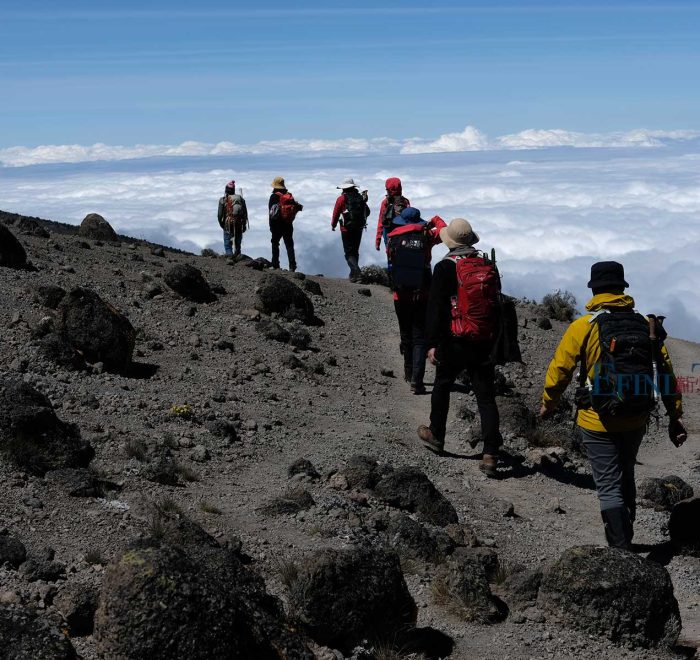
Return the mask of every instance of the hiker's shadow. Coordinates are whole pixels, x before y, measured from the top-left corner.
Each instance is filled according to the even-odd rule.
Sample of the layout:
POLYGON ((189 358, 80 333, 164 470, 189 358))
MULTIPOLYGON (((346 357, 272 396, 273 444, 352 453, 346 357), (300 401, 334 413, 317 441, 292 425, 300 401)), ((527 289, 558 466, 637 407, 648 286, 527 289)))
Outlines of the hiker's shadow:
POLYGON ((666 541, 656 544, 639 544, 633 543, 631 548, 633 552, 639 554, 644 553, 648 553, 647 558, 648 559, 664 566, 668 565, 676 554, 676 549, 673 543, 666 541))

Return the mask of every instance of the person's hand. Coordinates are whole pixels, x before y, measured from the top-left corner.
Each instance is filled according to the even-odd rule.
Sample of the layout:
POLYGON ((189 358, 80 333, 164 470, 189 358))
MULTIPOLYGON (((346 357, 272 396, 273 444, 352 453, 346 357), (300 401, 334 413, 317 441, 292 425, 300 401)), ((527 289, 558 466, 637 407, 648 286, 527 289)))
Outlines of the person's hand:
POLYGON ((436 357, 436 348, 433 348, 429 349, 427 354, 427 358, 431 364, 435 366, 439 364, 439 362, 436 357))
POLYGON ((380 251, 380 244, 377 244, 375 245, 376 251, 380 251))
POLYGON ((543 403, 540 408, 540 410, 538 414, 538 419, 540 420, 544 420, 548 418, 552 413, 552 411, 547 408, 543 403))
POLYGON ((336 226, 334 225, 332 225, 332 231, 336 231, 336 226))
POLYGON ((669 428, 668 430, 670 439, 676 447, 680 447, 687 439, 687 430, 681 418, 677 418, 669 422, 669 428))

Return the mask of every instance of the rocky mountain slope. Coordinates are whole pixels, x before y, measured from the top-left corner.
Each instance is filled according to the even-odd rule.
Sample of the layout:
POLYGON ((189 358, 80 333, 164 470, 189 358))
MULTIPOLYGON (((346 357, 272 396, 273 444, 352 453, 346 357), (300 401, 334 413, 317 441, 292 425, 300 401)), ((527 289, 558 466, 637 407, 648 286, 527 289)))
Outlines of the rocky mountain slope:
MULTIPOLYGON (((601 549, 603 534, 590 472, 577 446, 569 414, 537 428, 533 421, 546 365, 566 324, 541 321, 541 310, 529 303, 519 306, 524 364, 502 368, 500 405, 507 458, 496 481, 479 473, 474 400, 465 385, 454 395, 445 456, 434 456, 416 443, 415 428, 428 419, 429 397, 411 396, 401 374, 397 326, 386 287, 267 270, 266 262, 191 255, 111 234, 98 217, 80 229, 0 212, 0 430, 0 650, 6 658, 263 658, 651 658, 692 657, 700 641, 700 567, 696 500, 675 514, 675 528, 688 532, 684 548, 669 543, 669 511, 675 502, 700 488, 697 396, 685 398, 691 440, 676 451, 661 428, 651 428, 640 454, 638 470, 641 503, 636 528, 637 555, 601 549)), ((697 344, 671 340, 668 345, 679 372, 700 358, 697 344)))

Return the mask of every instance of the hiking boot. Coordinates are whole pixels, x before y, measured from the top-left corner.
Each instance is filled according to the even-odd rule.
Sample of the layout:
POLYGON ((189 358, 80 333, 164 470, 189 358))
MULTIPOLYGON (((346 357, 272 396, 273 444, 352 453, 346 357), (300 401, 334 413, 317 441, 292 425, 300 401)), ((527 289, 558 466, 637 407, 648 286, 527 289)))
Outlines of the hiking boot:
POLYGON ((487 477, 492 478, 497 478, 497 468, 498 460, 497 456, 488 454, 483 454, 482 460, 479 466, 479 468, 487 477))
POLYGON ((410 388, 411 392, 415 395, 421 395, 425 394, 427 390, 426 389, 424 384, 422 383, 411 383, 410 388))
POLYGON ((418 435, 423 445, 428 449, 438 454, 442 453, 444 449, 444 441, 440 441, 435 435, 430 427, 422 425, 418 429, 418 435))

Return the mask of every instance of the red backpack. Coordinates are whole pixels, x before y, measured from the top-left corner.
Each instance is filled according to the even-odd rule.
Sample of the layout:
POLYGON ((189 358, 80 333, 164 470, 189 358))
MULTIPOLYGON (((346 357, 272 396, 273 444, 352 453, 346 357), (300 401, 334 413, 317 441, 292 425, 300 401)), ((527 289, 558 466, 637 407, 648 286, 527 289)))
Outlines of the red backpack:
POLYGON ((483 254, 475 257, 457 256, 449 257, 455 263, 458 286, 457 295, 451 298, 451 312, 452 316, 451 331, 454 337, 472 340, 495 340, 498 334, 499 324, 499 315, 500 277, 494 263, 483 254))
POLYGON ((292 223, 300 209, 300 205, 295 201, 293 195, 288 192, 283 193, 277 193, 279 200, 278 204, 279 208, 279 217, 284 221, 292 223))

